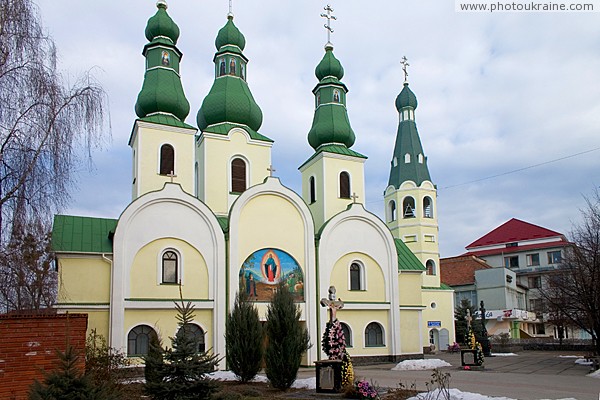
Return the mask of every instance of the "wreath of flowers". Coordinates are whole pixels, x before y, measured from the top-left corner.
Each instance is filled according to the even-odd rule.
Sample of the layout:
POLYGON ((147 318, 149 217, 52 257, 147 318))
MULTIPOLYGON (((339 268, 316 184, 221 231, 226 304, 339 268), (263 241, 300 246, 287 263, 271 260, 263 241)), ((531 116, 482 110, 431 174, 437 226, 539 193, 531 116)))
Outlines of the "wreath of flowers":
POLYGON ((344 333, 340 322, 337 319, 332 322, 328 322, 324 331, 322 341, 322 349, 329 358, 331 360, 343 360, 344 354, 346 351, 346 347, 344 333))

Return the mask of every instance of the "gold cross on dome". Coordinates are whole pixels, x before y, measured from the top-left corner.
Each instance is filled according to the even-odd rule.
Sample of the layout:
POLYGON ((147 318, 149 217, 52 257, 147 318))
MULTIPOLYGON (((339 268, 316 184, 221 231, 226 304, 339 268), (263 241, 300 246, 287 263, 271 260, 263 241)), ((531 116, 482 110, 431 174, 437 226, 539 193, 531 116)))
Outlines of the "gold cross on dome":
POLYGON ((404 55, 403 57, 400 63, 401 63, 404 74, 404 82, 407 82, 408 80, 408 74, 407 67, 411 65, 408 63, 408 59, 404 55))
POLYGON ((338 20, 335 16, 331 14, 334 11, 329 4, 323 9, 328 13, 322 13, 320 16, 327 19, 327 23, 324 26, 327 31, 327 44, 330 44, 330 36, 334 31, 331 27, 331 20, 338 20))
POLYGON ((229 11, 228 16, 233 16, 232 7, 232 0, 229 0, 229 11))
POLYGON ((270 175, 270 177, 273 177, 273 172, 277 171, 276 170, 271 164, 267 169, 269 171, 270 175))

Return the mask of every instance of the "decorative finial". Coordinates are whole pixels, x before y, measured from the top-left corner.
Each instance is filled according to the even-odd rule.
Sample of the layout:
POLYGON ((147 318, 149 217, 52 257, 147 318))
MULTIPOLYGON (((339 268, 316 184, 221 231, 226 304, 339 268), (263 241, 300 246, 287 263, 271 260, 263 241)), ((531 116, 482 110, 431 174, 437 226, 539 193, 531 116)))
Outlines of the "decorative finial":
POLYGON ((158 0, 156 4, 157 8, 164 8, 166 10, 168 7, 166 0, 158 0))
POLYGON ((403 57, 400 63, 401 63, 404 74, 404 82, 407 83, 408 83, 408 76, 407 67, 411 65, 408 63, 408 59, 404 56, 403 57))
POLYGON ((270 175, 270 177, 273 177, 273 173, 277 170, 271 165, 266 169, 269 171, 270 175))
POLYGON ((357 193, 352 193, 354 194, 350 197, 353 199, 353 204, 356 204, 357 203, 357 199, 359 198, 359 196, 355 194, 357 193))
POLYGON ((229 18, 233 18, 234 16, 232 9, 233 5, 232 7, 232 0, 229 0, 229 12, 227 16, 229 18))
POLYGON ((325 47, 333 47, 330 40, 331 35, 334 31, 331 27, 331 20, 338 20, 335 16, 331 14, 334 11, 329 4, 323 9, 328 13, 322 13, 320 16, 327 19, 327 22, 324 26, 327 31, 327 43, 325 47))

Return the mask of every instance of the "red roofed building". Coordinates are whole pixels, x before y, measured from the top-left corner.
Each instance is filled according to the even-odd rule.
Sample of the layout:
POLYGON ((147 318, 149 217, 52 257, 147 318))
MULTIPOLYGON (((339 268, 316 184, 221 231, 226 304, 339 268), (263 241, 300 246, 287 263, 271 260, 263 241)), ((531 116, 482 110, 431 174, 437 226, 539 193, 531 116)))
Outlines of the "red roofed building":
MULTIPOLYGON (((528 296, 527 310, 536 312, 538 316, 542 316, 544 307, 539 290, 545 286, 547 275, 560 266, 565 249, 570 243, 563 234, 546 228, 513 218, 466 246, 467 252, 462 256, 475 256, 481 259, 494 268, 507 268, 515 272, 519 284, 528 287, 528 296)), ((558 336, 558 331, 547 323, 536 324, 533 334, 558 336)), ((566 333, 566 337, 581 338, 588 338, 585 334, 576 330, 570 330, 566 333)))

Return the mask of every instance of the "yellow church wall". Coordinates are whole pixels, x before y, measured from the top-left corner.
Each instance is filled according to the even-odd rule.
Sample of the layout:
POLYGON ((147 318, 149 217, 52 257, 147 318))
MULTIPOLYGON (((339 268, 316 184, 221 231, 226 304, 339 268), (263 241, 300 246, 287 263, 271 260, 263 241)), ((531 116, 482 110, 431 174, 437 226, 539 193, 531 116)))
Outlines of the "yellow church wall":
POLYGON ((420 321, 419 316, 420 310, 400 310, 400 330, 399 334, 401 339, 401 353, 422 353, 422 338, 416 333, 418 332, 417 328, 421 322, 420 321))
POLYGON ((398 275, 399 291, 398 295, 400 306, 422 306, 423 304, 421 285, 422 279, 421 277, 422 273, 406 272, 402 272, 398 275))
POLYGON ((325 201, 325 196, 323 182, 323 164, 321 163, 313 162, 302 169, 302 197, 307 204, 313 216, 315 223, 315 228, 318 230, 325 220, 324 208, 323 205, 325 201), (309 183, 310 177, 315 177, 315 192, 316 201, 311 204, 310 201, 310 190, 309 183))
POLYGON ((349 349, 350 356, 359 355, 376 355, 389 354, 390 343, 393 332, 390 331, 389 324, 389 310, 377 310, 369 309, 361 310, 345 308, 337 312, 337 316, 340 321, 346 323, 351 329, 352 345, 349 349), (383 329, 383 334, 384 346, 374 347, 365 347, 365 329, 370 322, 376 322, 382 325, 383 329))
POLYGON ((88 314, 88 322, 87 335, 89 335, 92 330, 95 329, 97 334, 102 335, 107 341, 109 337, 109 310, 84 310, 78 309, 71 312, 82 312, 88 314))
POLYGON ((424 333, 426 336, 424 343, 429 344, 429 338, 428 333, 431 328, 427 326, 428 321, 441 321, 441 326, 436 329, 447 329, 449 333, 449 342, 451 343, 455 340, 454 317, 454 292, 445 290, 425 290, 423 292, 423 302, 426 307, 423 311, 423 325, 424 333), (435 303, 435 308, 433 308, 432 303, 435 303))
POLYGON ((183 298, 207 299, 209 291, 208 269, 204 259, 200 253, 187 242, 172 238, 157 239, 141 248, 135 257, 130 270, 130 298, 179 299, 179 288, 177 284, 161 284, 162 274, 162 253, 168 249, 173 249, 178 253, 181 270, 183 298))
POLYGON ((262 183, 269 174, 268 168, 271 164, 271 144, 263 142, 249 143, 247 135, 239 128, 234 128, 230 132, 228 137, 206 134, 200 144, 198 153, 199 161, 199 185, 203 185, 199 192, 199 197, 217 214, 223 215, 227 214, 231 205, 238 195, 231 193, 230 163, 237 155, 246 161, 247 173, 247 187, 262 183))
POLYGON ((170 177, 159 174, 160 154, 160 149, 163 144, 170 144, 175 150, 175 168, 173 181, 181 185, 184 191, 190 194, 194 194, 194 165, 195 161, 194 150, 194 130, 186 130, 167 127, 163 129, 158 129, 145 123, 144 126, 140 126, 134 142, 134 150, 137 156, 137 161, 133 171, 137 171, 136 182, 137 194, 134 193, 134 198, 149 192, 162 189, 164 184, 171 181, 170 177))
POLYGON ((326 221, 338 213, 346 209, 353 200, 339 197, 339 174, 344 171, 350 175, 350 194, 353 195, 355 193, 358 197, 357 201, 364 204, 366 203, 364 185, 364 169, 363 160, 357 161, 356 159, 348 160, 324 156, 324 181, 326 190, 330 193, 335 194, 334 196, 328 196, 325 206, 324 220, 326 221))
POLYGON ((336 287, 337 295, 345 301, 366 302, 386 302, 386 286, 383 272, 381 268, 373 258, 363 253, 351 253, 345 255, 336 261, 332 269, 330 284, 336 287), (350 284, 349 269, 352 262, 357 261, 364 267, 364 278, 365 290, 350 290, 350 284))
MULTIPOLYGON (((301 216, 295 206, 287 200, 279 196, 268 194, 264 194, 253 198, 245 205, 240 214, 238 237, 238 260, 242 263, 255 251, 268 247, 284 250, 292 256, 304 270, 307 260, 305 260, 305 227, 301 216)), ((237 266, 231 266, 234 272, 238 271, 241 265, 237 266)))
POLYGON ((79 303, 92 304, 97 303, 104 304, 108 304, 110 300, 110 293, 111 265, 99 256, 92 256, 70 257, 60 256, 58 262, 58 294, 57 299, 58 303, 79 303))
MULTIPOLYGON (((177 313, 174 307, 167 309, 150 309, 138 310, 126 309, 124 317, 124 338, 126 338, 130 330, 139 325, 148 325, 154 329, 162 340, 164 346, 170 347, 171 342, 168 338, 174 336, 178 328, 176 317, 177 313)), ((202 309, 194 309, 195 318, 192 322, 200 326, 205 331, 205 339, 206 349, 211 349, 214 338, 212 334, 213 330, 212 314, 212 310, 202 309)))

